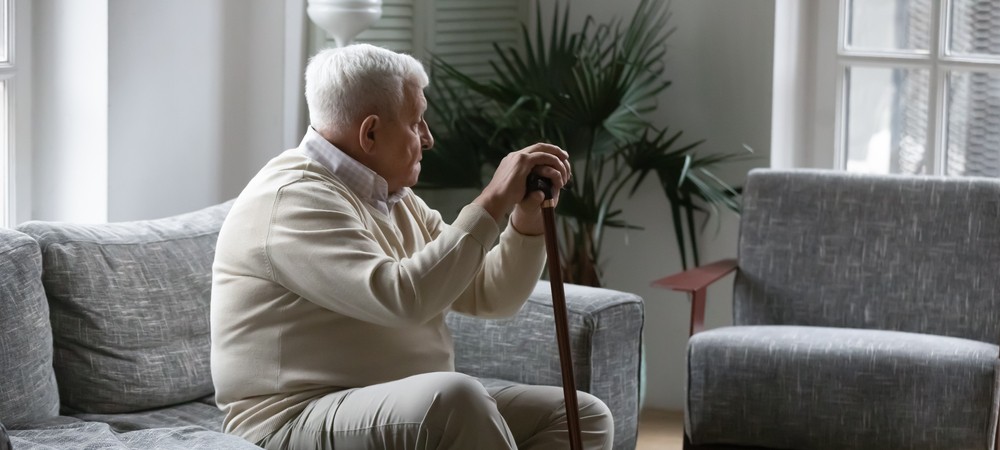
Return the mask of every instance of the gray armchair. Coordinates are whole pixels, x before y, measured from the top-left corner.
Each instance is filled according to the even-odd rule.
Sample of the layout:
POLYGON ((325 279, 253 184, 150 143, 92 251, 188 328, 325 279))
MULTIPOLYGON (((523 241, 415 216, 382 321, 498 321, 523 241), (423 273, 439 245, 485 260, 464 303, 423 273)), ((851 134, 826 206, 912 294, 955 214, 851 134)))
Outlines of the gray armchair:
POLYGON ((757 448, 812 450, 873 449, 994 449, 997 431, 998 341, 1000 337, 1000 179, 860 175, 818 170, 757 170, 750 172, 745 188, 737 260, 723 261, 656 281, 660 286, 693 293, 692 334, 687 350, 686 448, 757 448), (706 285, 734 270, 734 326, 702 331, 706 285))

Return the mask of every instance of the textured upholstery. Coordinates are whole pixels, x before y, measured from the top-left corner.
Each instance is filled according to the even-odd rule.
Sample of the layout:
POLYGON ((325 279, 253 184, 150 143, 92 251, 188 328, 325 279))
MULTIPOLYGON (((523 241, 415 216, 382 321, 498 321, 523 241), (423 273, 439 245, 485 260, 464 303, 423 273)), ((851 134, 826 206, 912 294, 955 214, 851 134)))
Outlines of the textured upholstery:
MULTIPOLYGON (((51 337, 48 356, 52 399, 58 401, 54 379, 58 378, 66 416, 55 417, 59 404, 51 404, 46 417, 9 432, 16 449, 111 448, 256 448, 237 438, 220 434, 222 414, 213 403, 208 365, 208 298, 215 237, 230 204, 226 203, 189 214, 151 221, 96 225, 30 222, 20 228, 39 241, 42 250, 27 236, 11 231, 21 251, 9 259, 35 285, 3 281, 0 323, 7 327, 6 319, 19 326, 35 314, 41 322, 26 329, 47 331, 47 309, 40 313, 19 306, 8 316, 7 288, 23 289, 9 295, 18 302, 31 293, 35 305, 45 306, 41 283, 49 296, 55 343, 55 375, 51 375, 51 337)), ((606 401, 615 416, 616 449, 634 449, 637 428, 639 363, 643 309, 640 297, 615 291, 568 285, 566 289, 578 386, 606 401)), ((453 332, 458 370, 480 377, 485 385, 524 383, 561 385, 548 283, 538 285, 524 309, 511 319, 492 321, 451 314, 447 320, 453 332)), ((0 277, 8 277, 5 255, 0 250, 0 277)), ((13 241, 5 235, 0 248, 13 241)), ((2 363, 9 364, 7 350, 2 363)))
MULTIPOLYGON (((611 409, 615 423, 615 449, 630 449, 635 448, 639 407, 638 401, 641 335, 643 323, 643 303, 637 295, 567 284, 565 288, 576 388, 601 398, 611 409)), ((456 351, 456 370, 478 377, 506 379, 520 383, 561 386, 562 382, 549 283, 540 281, 521 313, 508 320, 485 320, 454 314, 448 316, 448 325, 452 330, 456 351)))
POLYGON ((988 448, 997 346, 972 340, 903 332, 820 327, 775 326, 724 327, 697 334, 691 339, 689 350, 691 364, 688 392, 691 417, 699 418, 692 423, 691 436, 718 436, 714 443, 746 444, 782 449, 957 449, 988 448))
POLYGON ((195 401, 167 407, 131 413, 113 414, 78 414, 73 416, 81 420, 102 422, 110 424, 114 430, 119 432, 153 428, 166 428, 188 426, 197 426, 211 430, 222 430, 223 416, 220 410, 213 404, 207 404, 199 401, 195 401))
POLYGON ((179 405, 134 413, 118 414, 81 414, 52 423, 41 424, 33 430, 13 432, 16 441, 20 441, 28 448, 50 446, 58 448, 81 448, 88 444, 101 448, 178 448, 257 448, 240 439, 230 436, 219 437, 211 435, 221 429, 222 414, 215 406, 199 402, 190 402, 179 405), (80 421, 101 423, 99 426, 81 424, 80 421))
POLYGON ((996 344, 1000 338, 1000 216, 1000 180, 977 178, 947 178, 852 175, 838 171, 754 171, 748 178, 745 189, 739 244, 739 272, 735 281, 734 308, 736 325, 787 324, 898 330, 967 338, 996 344))
POLYGON ((111 449, 120 450, 154 449, 159 450, 181 450, 204 449, 220 450, 241 449, 260 449, 241 438, 196 426, 185 426, 166 428, 157 428, 118 432, 107 423, 76 421, 28 430, 14 430, 10 431, 13 448, 19 450, 111 449))
POLYGON ((11 443, 8 435, 6 429, 2 423, 0 423, 0 450, 11 450, 11 443))
POLYGON ((686 430, 693 444, 727 444, 801 450, 842 449, 990 449, 995 430, 997 405, 996 391, 1000 312, 1000 179, 862 175, 813 170, 755 170, 745 184, 739 243, 738 272, 734 287, 734 326, 693 335, 689 343, 686 430))
POLYGON ((54 365, 63 407, 71 412, 120 413, 160 407, 197 399, 213 392, 209 361, 209 324, 207 312, 210 298, 211 267, 218 230, 231 204, 227 203, 191 213, 159 220, 92 225, 38 222, 28 222, 18 228, 36 239, 41 247, 44 271, 42 279, 49 301, 54 342, 54 365))
POLYGON ((37 243, 29 237, 14 230, 0 229, 0 422, 11 428, 58 415, 59 409, 59 398, 52 363, 52 341, 48 307, 41 281, 42 267, 37 243))

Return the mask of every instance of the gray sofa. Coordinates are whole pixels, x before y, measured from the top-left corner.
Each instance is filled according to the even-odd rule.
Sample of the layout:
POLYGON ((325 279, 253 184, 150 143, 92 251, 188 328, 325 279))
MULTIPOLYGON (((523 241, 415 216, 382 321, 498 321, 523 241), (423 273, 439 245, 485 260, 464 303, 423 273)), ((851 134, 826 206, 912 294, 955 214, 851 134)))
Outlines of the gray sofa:
MULTIPOLYGON (((217 232, 230 206, 230 202, 187 214, 157 220, 93 225, 29 221, 14 230, 0 229, 0 449, 11 443, 15 449, 118 448, 232 449, 257 448, 240 439, 220 433, 222 414, 214 405, 209 362, 209 308, 211 268, 217 232)), ((615 417, 615 449, 630 449, 635 447, 639 400, 640 339, 643 322, 643 302, 638 296, 610 290, 566 286, 577 388, 595 394, 609 405, 615 417)), ((453 314, 447 319, 456 343, 456 369, 481 378, 484 383, 561 384, 548 285, 541 281, 523 310, 510 320, 487 321, 453 314)))

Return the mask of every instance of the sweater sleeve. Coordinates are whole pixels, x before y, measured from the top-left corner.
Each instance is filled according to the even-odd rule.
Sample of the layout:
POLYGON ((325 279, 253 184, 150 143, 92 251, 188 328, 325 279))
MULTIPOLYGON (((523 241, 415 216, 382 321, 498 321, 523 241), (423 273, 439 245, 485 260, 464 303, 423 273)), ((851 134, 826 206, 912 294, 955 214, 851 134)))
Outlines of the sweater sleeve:
POLYGON ((358 205, 346 196, 331 195, 328 189, 315 183, 293 183, 282 188, 276 199, 264 251, 271 278, 296 294, 326 308, 351 317, 384 326, 403 326, 424 323, 448 308, 469 285, 455 280, 471 280, 476 277, 499 231, 492 217, 482 208, 466 207, 451 226, 443 226, 435 239, 408 258, 397 259, 387 254, 361 219, 358 205))
POLYGON ((489 251, 482 268, 452 306, 453 311, 480 317, 508 317, 519 311, 537 283, 546 260, 544 241, 544 236, 529 236, 521 234, 508 225, 501 235, 499 244, 489 251))
MULTIPOLYGON (((500 236, 499 244, 491 248, 481 268, 452 306, 452 310, 465 314, 482 317, 508 317, 519 311, 537 283, 546 260, 544 236, 529 236, 521 234, 508 225, 500 236)), ((422 211, 424 224, 434 239, 445 226, 438 212, 428 207, 419 197, 415 197, 417 207, 422 211)), ((468 208, 478 206, 471 204, 468 208)), ((450 282, 458 282, 456 278, 450 282)))

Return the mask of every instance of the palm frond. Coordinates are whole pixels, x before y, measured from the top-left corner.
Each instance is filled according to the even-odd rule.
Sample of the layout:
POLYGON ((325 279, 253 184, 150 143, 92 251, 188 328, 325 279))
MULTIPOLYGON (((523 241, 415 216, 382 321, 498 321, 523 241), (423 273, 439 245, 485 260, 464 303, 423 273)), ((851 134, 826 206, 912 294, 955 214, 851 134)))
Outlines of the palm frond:
MULTIPOLYGON (((599 23, 588 15, 578 29, 569 26, 570 3, 556 2, 549 21, 521 26, 522 44, 516 47, 495 45, 489 81, 477 81, 435 55, 431 65, 436 79, 428 97, 434 120, 437 148, 425 154, 421 183, 433 187, 464 186, 483 184, 506 153, 542 140, 558 145, 570 153, 575 180, 562 191, 557 209, 564 233, 564 257, 579 258, 566 267, 567 281, 590 280, 599 275, 600 252, 607 228, 640 229, 626 222, 618 203, 621 192, 631 196, 654 172, 667 199, 681 261, 686 268, 690 260, 699 261, 695 214, 713 215, 721 208, 738 210, 740 189, 726 183, 713 172, 720 166, 738 161, 743 155, 724 153, 698 153, 705 140, 684 141, 683 132, 653 125, 648 117, 658 106, 656 98, 672 84, 665 77, 666 40, 675 32, 669 0, 641 0, 630 19, 599 23)), ((540 4, 536 2, 536 17, 542 17, 540 4)))

